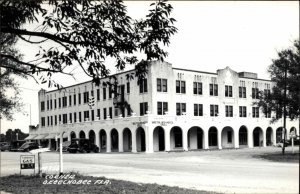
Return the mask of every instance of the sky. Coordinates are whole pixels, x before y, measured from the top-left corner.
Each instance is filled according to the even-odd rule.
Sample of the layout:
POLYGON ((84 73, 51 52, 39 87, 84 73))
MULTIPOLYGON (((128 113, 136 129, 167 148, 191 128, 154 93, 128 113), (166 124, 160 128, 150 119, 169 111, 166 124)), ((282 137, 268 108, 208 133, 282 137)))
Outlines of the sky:
MULTIPOLYGON (((299 2, 295 1, 286 2, 272 1, 243 2, 239 1, 169 1, 174 8, 171 16, 177 20, 175 24, 179 31, 171 39, 171 43, 167 50, 169 54, 165 60, 173 65, 173 67, 204 71, 210 72, 214 72, 227 66, 238 72, 242 71, 253 72, 257 73, 259 78, 264 79, 270 78, 267 72, 268 67, 277 56, 277 52, 292 46, 294 40, 299 39, 299 2)), ((14 129, 19 128, 25 132, 29 132, 28 125, 37 125, 39 121, 38 116, 38 91, 42 88, 50 90, 46 85, 37 85, 34 80, 29 78, 28 80, 23 80, 17 79, 20 85, 22 101, 25 104, 23 113, 15 113, 13 121, 1 120, 1 133, 4 133, 8 128, 14 129)), ((135 19, 143 18, 148 12, 147 11, 151 2, 133 1, 125 1, 130 16, 135 19)), ((75 70, 76 74, 76 80, 70 77, 54 76, 55 81, 65 86, 71 85, 89 80, 79 68, 75 70)), ((16 45, 24 55, 24 59, 30 60, 36 53, 35 48, 20 41, 16 45)), ((114 74, 116 69, 111 68, 114 74)))

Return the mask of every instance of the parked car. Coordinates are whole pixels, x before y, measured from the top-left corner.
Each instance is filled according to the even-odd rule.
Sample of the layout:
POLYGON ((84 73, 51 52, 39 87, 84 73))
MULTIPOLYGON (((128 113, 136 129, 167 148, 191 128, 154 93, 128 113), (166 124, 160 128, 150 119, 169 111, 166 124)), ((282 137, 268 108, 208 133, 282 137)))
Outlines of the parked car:
POLYGON ((88 139, 82 138, 75 138, 71 140, 71 143, 68 148, 69 153, 75 153, 79 152, 82 153, 86 153, 95 152, 95 153, 99 152, 99 147, 92 142, 88 139))
MULTIPOLYGON (((65 152, 69 151, 69 146, 71 145, 71 141, 66 141, 62 143, 62 151, 65 152)), ((61 150, 60 149, 60 146, 59 145, 57 151, 61 150)))
POLYGON ((15 140, 17 141, 12 141, 10 147, 10 151, 18 151, 18 148, 22 146, 20 145, 22 145, 27 141, 23 140, 15 140))
POLYGON ((33 142, 28 142, 24 143, 21 147, 17 149, 17 151, 22 152, 26 152, 30 151, 34 149, 38 149, 39 147, 39 145, 37 143, 33 142))
MULTIPOLYGON (((278 142, 276 146, 279 147, 283 147, 283 144, 284 140, 282 140, 284 139, 280 140, 279 144, 278 142)), ((289 140, 285 140, 285 145, 284 143, 285 147, 286 147, 292 144, 290 142, 289 140)))
POLYGON ((8 142, 1 142, 0 145, 0 150, 2 151, 6 151, 6 150, 10 151, 11 146, 10 145, 8 142))

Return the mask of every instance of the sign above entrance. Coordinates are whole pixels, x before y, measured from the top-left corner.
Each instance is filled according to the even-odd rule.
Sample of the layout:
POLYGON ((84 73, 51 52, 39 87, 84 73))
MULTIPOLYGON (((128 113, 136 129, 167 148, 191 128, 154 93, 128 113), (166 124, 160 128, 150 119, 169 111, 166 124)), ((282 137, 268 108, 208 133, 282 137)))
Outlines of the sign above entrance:
POLYGON ((152 124, 164 126, 171 125, 173 125, 173 121, 152 121, 152 124))

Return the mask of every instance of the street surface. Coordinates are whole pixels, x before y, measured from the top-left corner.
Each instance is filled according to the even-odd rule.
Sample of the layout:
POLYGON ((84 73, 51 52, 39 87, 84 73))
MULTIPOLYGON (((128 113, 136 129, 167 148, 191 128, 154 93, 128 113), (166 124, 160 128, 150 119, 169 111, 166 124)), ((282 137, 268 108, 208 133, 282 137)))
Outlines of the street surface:
MULTIPOLYGON (((195 189, 231 193, 299 193, 299 163, 273 162, 253 157, 253 155, 280 151, 280 148, 269 147, 262 148, 231 150, 222 150, 186 152, 174 152, 168 153, 162 152, 150 154, 142 153, 128 153, 74 154, 64 153, 63 157, 64 161, 64 172, 79 172, 84 175, 103 176, 111 178, 143 183, 153 183, 195 189)), ((20 173, 20 155, 29 153, 1 152, 1 176, 18 173, 20 173)), ((54 174, 58 173, 59 165, 59 156, 58 152, 42 153, 42 166, 43 172, 54 174)), ((24 170, 22 174, 32 173, 32 170, 24 170)), ((285 149, 290 153, 292 147, 285 149)), ((299 148, 296 148, 296 152, 299 152, 299 148)))

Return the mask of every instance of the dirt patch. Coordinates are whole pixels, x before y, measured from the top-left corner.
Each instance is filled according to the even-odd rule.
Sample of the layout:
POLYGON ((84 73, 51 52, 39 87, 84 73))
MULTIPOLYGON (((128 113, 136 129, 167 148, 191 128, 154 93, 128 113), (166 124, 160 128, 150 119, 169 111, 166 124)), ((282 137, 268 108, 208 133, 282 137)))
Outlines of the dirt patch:
POLYGON ((294 153, 285 153, 284 156, 281 152, 278 152, 274 153, 266 153, 257 155, 253 155, 254 158, 260 158, 271 161, 278 162, 295 163, 299 163, 299 151, 297 154, 297 152, 293 154, 294 153))
POLYGON ((67 180, 65 179, 50 179, 45 177, 29 176, 25 176, 13 175, 4 177, 0 177, 0 187, 2 191, 13 193, 31 194, 48 193, 79 193, 77 194, 88 193, 127 193, 176 193, 199 194, 213 194, 217 192, 200 191, 196 190, 185 189, 177 187, 171 187, 163 185, 153 184, 147 184, 135 183, 127 181, 123 181, 111 179, 107 179, 103 177, 82 176, 77 174, 74 179, 66 179, 69 180, 90 180, 92 184, 42 184, 47 180, 67 180), (100 180, 109 181, 109 184, 95 184, 95 182, 100 180))

